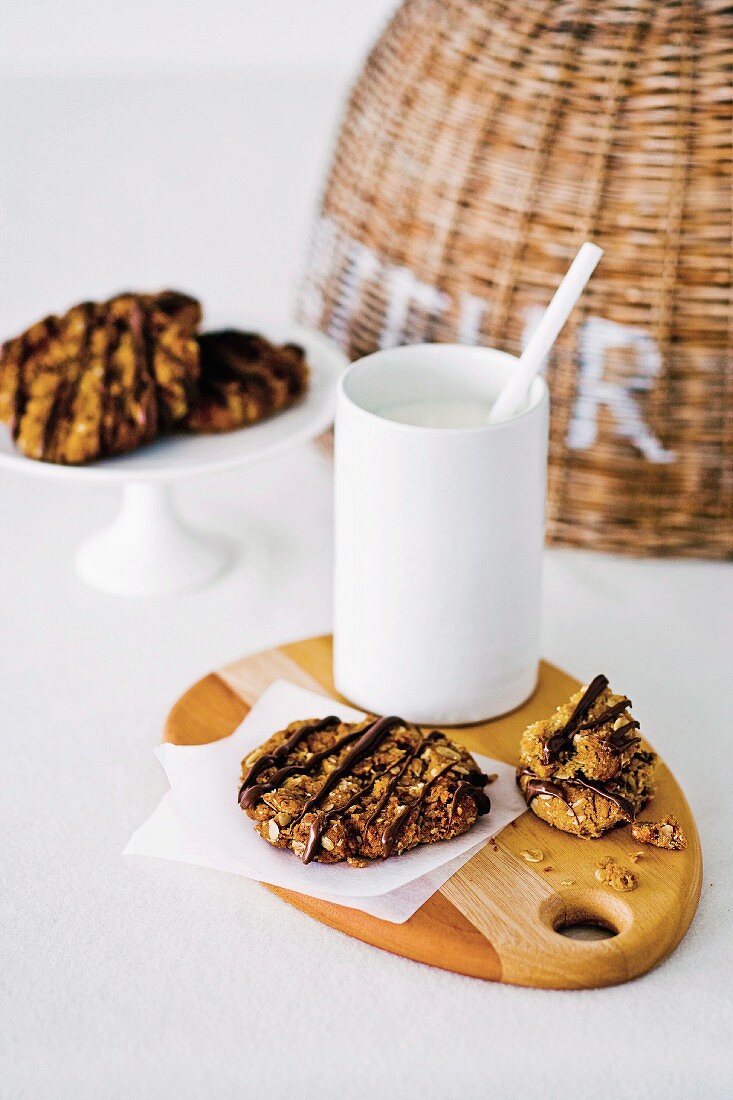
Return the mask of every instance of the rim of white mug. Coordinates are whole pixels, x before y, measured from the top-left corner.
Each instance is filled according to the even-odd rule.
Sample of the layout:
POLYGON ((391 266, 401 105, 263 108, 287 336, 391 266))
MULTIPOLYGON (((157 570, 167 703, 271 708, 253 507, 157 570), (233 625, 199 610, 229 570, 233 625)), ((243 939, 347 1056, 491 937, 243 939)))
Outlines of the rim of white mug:
POLYGON ((438 427, 410 424, 390 419, 361 405, 347 392, 346 387, 351 376, 367 364, 388 358, 400 358, 402 354, 431 349, 429 355, 438 355, 438 350, 465 353, 467 358, 478 359, 484 356, 499 364, 518 363, 518 357, 499 349, 451 343, 418 343, 398 346, 373 352, 352 362, 339 376, 337 384, 337 395, 359 414, 376 421, 388 430, 423 433, 430 432, 446 436, 451 434, 482 433, 493 433, 505 430, 541 410, 549 402, 549 392, 544 377, 537 375, 533 380, 530 390, 530 399, 526 407, 506 420, 474 426, 456 427, 438 427))

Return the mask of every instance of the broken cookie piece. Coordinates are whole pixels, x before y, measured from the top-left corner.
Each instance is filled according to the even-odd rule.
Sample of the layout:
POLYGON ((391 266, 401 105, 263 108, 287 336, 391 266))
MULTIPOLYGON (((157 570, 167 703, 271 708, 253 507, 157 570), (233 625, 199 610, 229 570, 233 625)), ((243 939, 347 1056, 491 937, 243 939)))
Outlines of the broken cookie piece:
POLYGON ((239 805, 255 823, 257 833, 275 847, 291 849, 304 863, 345 861, 354 866, 363 866, 365 859, 382 859, 405 852, 419 844, 436 842, 466 833, 491 806, 484 790, 486 779, 469 753, 438 731, 426 732, 396 716, 348 724, 333 716, 322 719, 295 722, 273 736, 243 761, 239 805))
POLYGON ((643 821, 635 822, 632 826, 632 836, 639 842, 662 849, 671 850, 684 850, 687 846, 687 839, 677 819, 670 814, 658 821, 643 821))

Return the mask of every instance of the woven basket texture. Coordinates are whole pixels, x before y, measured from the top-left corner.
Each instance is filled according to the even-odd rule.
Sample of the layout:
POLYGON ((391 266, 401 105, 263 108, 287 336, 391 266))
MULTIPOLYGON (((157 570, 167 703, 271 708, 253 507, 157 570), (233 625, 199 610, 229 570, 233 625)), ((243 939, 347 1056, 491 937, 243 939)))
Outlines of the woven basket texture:
POLYGON ((300 301, 300 317, 329 334, 354 358, 394 344, 428 340, 491 345, 518 354, 582 240, 594 240, 606 253, 545 366, 552 400, 547 534, 552 541, 638 555, 680 555, 719 558, 733 556, 733 4, 707 0, 405 0, 369 56, 345 110, 315 232, 300 301))

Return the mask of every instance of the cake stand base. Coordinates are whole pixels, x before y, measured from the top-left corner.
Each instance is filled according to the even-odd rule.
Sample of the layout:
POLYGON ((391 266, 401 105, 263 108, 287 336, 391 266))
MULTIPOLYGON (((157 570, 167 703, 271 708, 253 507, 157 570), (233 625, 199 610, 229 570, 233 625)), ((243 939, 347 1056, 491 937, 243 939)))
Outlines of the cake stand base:
POLYGON ((226 551, 211 539, 188 530, 178 517, 170 487, 154 483, 127 483, 123 489, 122 506, 112 523, 89 537, 79 549, 76 560, 77 574, 90 586, 108 593, 127 596, 161 594, 199 585, 209 580, 223 568, 226 562, 226 551))

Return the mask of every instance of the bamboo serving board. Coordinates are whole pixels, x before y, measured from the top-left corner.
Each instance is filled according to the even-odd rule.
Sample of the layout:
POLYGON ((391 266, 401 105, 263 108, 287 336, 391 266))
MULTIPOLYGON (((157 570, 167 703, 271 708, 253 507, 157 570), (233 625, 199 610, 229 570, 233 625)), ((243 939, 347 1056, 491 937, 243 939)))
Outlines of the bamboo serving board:
MULTIPOLYGON (((466 975, 525 986, 576 989, 617 984, 643 974, 669 955, 681 940, 694 917, 701 887, 702 861, 697 829, 684 795, 667 767, 660 763, 657 796, 644 816, 656 819, 669 811, 677 815, 689 840, 686 852, 665 852, 647 846, 635 867, 640 883, 634 892, 617 893, 594 878, 595 862, 610 855, 626 865, 639 847, 626 827, 597 840, 583 841, 553 829, 527 811, 487 844, 403 925, 391 924, 361 912, 274 887, 267 888, 303 912, 336 929, 395 954, 466 975), (588 922, 602 925, 617 933, 611 938, 587 942, 559 935, 557 928, 588 922), (544 853, 540 863, 528 863, 520 853, 533 848, 544 853)), ((165 741, 187 745, 206 743, 230 735, 268 684, 280 678, 334 697, 330 637, 322 636, 247 657, 199 681, 176 702, 165 724, 165 741)), ((532 698, 515 712, 488 723, 451 729, 451 736, 471 750, 515 764, 520 734, 528 723, 547 715, 579 687, 578 680, 543 662, 538 686, 532 698)))

